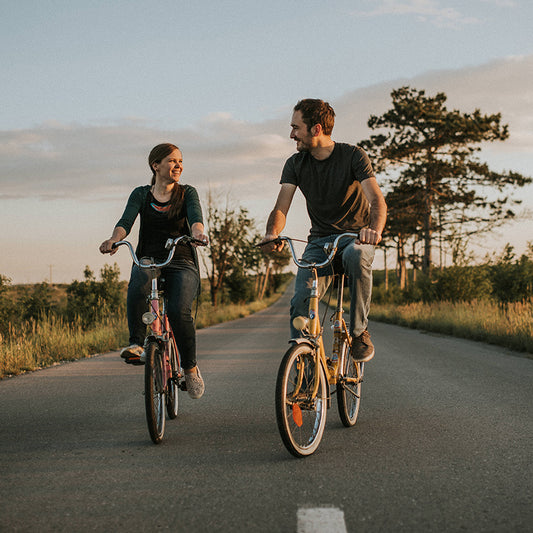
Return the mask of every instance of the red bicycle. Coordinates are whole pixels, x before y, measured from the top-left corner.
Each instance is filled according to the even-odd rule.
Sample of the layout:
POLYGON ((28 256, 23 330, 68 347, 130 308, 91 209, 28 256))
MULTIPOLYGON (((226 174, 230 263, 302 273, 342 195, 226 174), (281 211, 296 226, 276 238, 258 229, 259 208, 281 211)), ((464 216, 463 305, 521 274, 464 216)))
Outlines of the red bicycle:
POLYGON ((144 343, 145 364, 144 387, 146 418, 151 439, 156 444, 160 443, 163 439, 165 428, 165 411, 170 419, 176 419, 178 412, 178 390, 186 391, 186 385, 173 332, 168 319, 167 310, 167 302, 162 290, 158 286, 158 281, 162 268, 166 266, 171 262, 177 245, 191 243, 202 246, 206 246, 204 242, 188 236, 184 236, 174 239, 168 239, 165 248, 170 251, 167 259, 162 263, 155 263, 153 258, 144 258, 138 259, 130 242, 125 240, 116 242, 113 247, 126 245, 135 264, 140 268, 146 271, 151 279, 151 291, 148 298, 148 311, 142 315, 143 323, 150 327, 144 343))

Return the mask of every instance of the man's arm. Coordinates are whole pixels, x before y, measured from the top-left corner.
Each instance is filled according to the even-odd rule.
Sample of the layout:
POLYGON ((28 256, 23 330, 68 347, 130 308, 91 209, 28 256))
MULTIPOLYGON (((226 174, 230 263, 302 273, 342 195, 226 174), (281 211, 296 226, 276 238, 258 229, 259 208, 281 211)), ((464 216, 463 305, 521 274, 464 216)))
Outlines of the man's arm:
MULTIPOLYGON (((297 187, 293 184, 283 183, 281 187, 275 206, 269 216, 265 235, 261 242, 271 241, 277 238, 285 226, 286 222, 286 217, 292 202, 293 197, 297 187)), ((265 252, 274 251, 280 251, 282 250, 284 242, 277 245, 270 243, 262 247, 265 252)))
POLYGON ((381 240, 383 230, 385 226, 387 210, 387 206, 384 198, 376 179, 373 177, 363 180, 361 183, 364 193, 370 204, 370 227, 361 230, 359 239, 362 244, 368 244, 377 245, 381 240))

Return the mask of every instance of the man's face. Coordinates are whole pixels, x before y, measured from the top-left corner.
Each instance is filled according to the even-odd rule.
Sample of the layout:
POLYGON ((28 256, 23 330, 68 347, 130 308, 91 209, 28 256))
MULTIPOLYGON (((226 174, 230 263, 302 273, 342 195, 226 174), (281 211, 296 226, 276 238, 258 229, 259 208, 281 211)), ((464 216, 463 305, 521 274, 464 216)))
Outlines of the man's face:
POLYGON ((315 138, 309 130, 303 120, 301 111, 295 111, 292 117, 290 138, 296 141, 296 147, 298 151, 308 151, 315 146, 315 138))

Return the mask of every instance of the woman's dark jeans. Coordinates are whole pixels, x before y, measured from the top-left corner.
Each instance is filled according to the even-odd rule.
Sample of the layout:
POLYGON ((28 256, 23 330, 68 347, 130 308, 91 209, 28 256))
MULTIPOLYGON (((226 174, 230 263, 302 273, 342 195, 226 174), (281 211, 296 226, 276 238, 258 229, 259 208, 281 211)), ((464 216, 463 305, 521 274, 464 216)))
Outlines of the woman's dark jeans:
MULTIPOLYGON (((158 283, 161 289, 161 280, 164 280, 163 288, 168 304, 167 310, 169 321, 175 337, 180 356, 181 364, 184 370, 192 369, 196 364, 196 341, 195 326, 192 314, 192 304, 198 293, 200 279, 198 271, 194 263, 182 260, 163 269, 158 283)), ((147 299, 151 289, 151 281, 147 273, 133 264, 127 295, 127 308, 128 324, 130 335, 130 344, 135 344, 143 346, 146 333, 146 327, 142 320, 142 314, 148 310, 147 299)))

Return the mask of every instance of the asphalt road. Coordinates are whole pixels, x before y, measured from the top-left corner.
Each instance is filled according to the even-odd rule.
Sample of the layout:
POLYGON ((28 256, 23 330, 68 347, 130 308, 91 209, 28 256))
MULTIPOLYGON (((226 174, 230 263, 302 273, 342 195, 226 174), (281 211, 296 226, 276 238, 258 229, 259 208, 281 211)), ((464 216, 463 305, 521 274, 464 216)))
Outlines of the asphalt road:
POLYGON ((163 444, 155 446, 149 439, 144 416, 142 367, 126 366, 115 352, 0 381, 0 531, 98 531, 263 532, 346 531, 352 532, 425 531, 531 531, 533 522, 533 360, 492 346, 375 323, 370 328, 378 355, 367 365, 361 411, 355 428, 343 428, 333 403, 323 441, 315 456, 296 460, 284 449, 275 423, 274 390, 278 364, 288 345, 287 296, 276 305, 254 316, 197 332, 200 364, 206 383, 206 395, 197 401, 180 392, 180 415, 168 424, 163 444))

